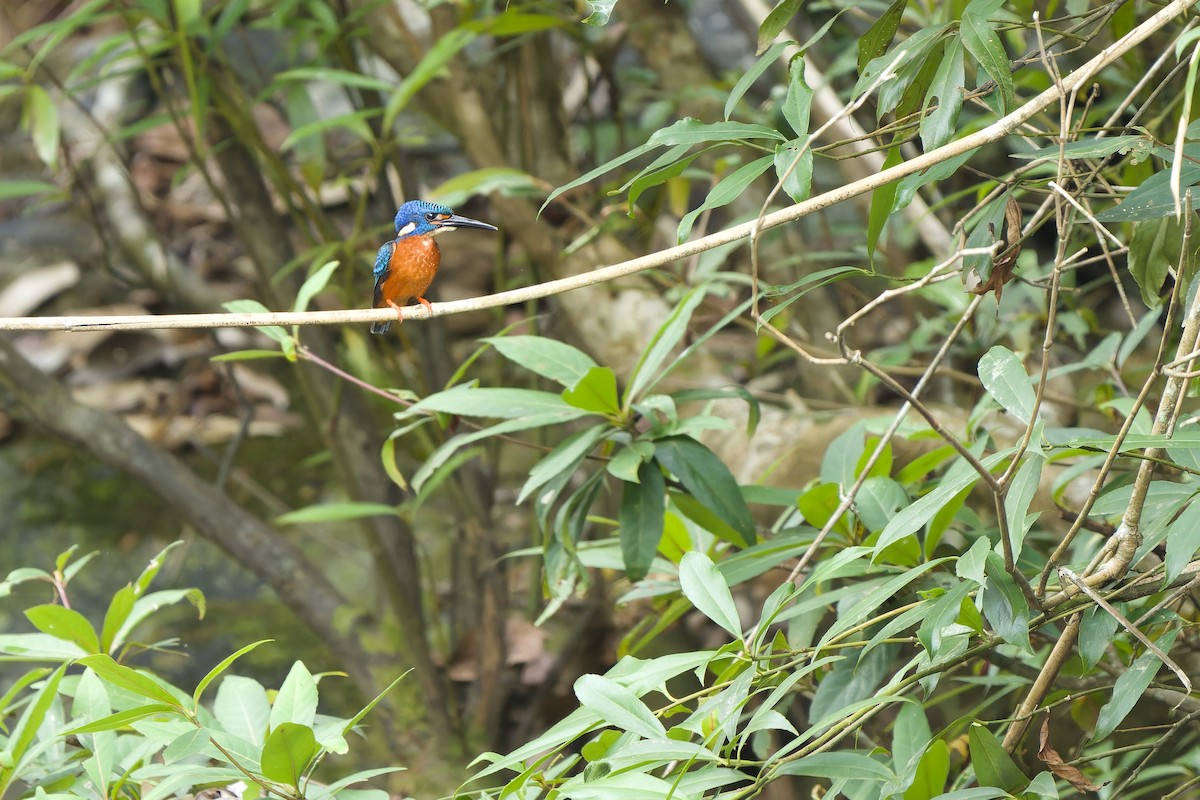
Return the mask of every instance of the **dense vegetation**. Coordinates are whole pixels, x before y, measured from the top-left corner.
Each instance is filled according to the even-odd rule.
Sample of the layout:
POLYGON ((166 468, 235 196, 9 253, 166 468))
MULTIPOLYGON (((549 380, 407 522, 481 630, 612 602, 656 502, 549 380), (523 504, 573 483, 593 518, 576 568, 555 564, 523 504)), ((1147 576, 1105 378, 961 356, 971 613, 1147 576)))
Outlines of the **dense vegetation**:
POLYGON ((1200 314, 1194 224, 1200 159, 1195 104, 1200 41, 1190 3, 809 2, 506 4, 219 0, 29 0, 0 10, 0 112, 7 119, 0 213, 8 238, 0 316, 366 308, 372 259, 401 200, 424 196, 498 225, 500 236, 448 236, 433 300, 466 299, 372 337, 363 324, 204 330, 185 323, 5 335, 0 341, 0 429, 13 478, 0 501, 8 525, 0 655, 8 664, 0 705, 0 796, 154 798, 230 787, 246 796, 380 798, 385 792, 567 798, 718 797, 993 798, 1194 796, 1200 781, 1194 634, 1200 570, 1200 438, 1192 431, 1200 314), (198 627, 175 612, 188 601, 206 618, 198 627))

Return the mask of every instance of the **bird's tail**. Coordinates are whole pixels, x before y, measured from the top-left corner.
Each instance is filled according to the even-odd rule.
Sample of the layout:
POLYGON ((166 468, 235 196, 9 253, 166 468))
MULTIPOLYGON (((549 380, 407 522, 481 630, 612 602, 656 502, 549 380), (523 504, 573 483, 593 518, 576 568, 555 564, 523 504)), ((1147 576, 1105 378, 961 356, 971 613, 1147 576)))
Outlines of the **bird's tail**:
POLYGON ((392 324, 391 322, 375 322, 371 324, 370 331, 373 334, 384 334, 388 332, 392 324))

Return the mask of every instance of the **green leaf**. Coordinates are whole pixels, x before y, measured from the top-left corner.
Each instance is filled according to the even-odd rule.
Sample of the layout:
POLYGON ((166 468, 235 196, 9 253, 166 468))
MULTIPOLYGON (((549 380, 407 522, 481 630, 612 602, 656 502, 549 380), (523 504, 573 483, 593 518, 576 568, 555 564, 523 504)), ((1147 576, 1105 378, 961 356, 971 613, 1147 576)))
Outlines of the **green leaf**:
POLYGON ((293 311, 300 312, 306 311, 311 300, 324 289, 333 273, 341 263, 335 260, 326 263, 311 274, 305 281, 298 291, 293 311))
MULTIPOLYGON (((1096 721, 1096 726, 1090 738, 1091 742, 1098 742, 1109 736, 1126 717, 1143 695, 1163 663, 1152 651, 1146 651, 1141 655, 1126 669, 1119 674, 1115 683, 1111 700, 1101 708, 1096 721)), ((1161 650, 1168 653, 1178 633, 1178 629, 1173 629, 1163 634, 1156 643, 1161 650)))
POLYGON ((31 699, 5 742, 5 748, 0 754, 6 758, 0 761, 0 793, 4 793, 17 776, 16 771, 42 725, 56 699, 60 682, 67 667, 66 663, 62 664, 47 677, 31 699))
POLYGON ((665 483, 662 472, 657 462, 652 459, 639 465, 637 472, 638 482, 621 484, 623 492, 619 512, 620 538, 622 554, 628 579, 636 582, 646 576, 663 535, 665 520, 665 483))
POLYGON ((895 0, 858 40, 858 68, 861 72, 871 60, 884 55, 893 40, 898 29, 908 0, 895 0))
POLYGON ((913 781, 903 795, 903 800, 928 800, 943 796, 943 791, 949 777, 950 765, 949 748, 943 740, 935 739, 926 748, 918 764, 913 781))
POLYGON ((38 630, 62 640, 74 643, 87 653, 98 653, 100 649, 99 639, 91 623, 79 612, 57 605, 45 604, 32 607, 25 611, 25 615, 38 630))
POLYGON ((410 73, 402 79, 398 86, 389 83, 379 91, 390 96, 385 109, 383 126, 385 130, 391 130, 397 116, 408 104, 415 95, 442 72, 449 63, 466 47, 478 37, 475 33, 463 27, 456 27, 444 34, 426 53, 410 73))
POLYGON ((220 724, 227 732, 244 740, 255 746, 261 746, 267 732, 270 714, 270 707, 266 690, 257 681, 236 675, 226 675, 220 683, 213 705, 213 713, 220 724))
MULTIPOLYGON (((304 144, 310 140, 331 130, 352 134, 362 142, 374 143, 374 134, 367 121, 380 115, 379 109, 373 107, 315 119, 310 122, 294 127, 281 143, 280 148, 284 152, 296 150, 301 158, 314 156, 317 147, 304 144)), ((323 142, 319 149, 324 152, 323 142)))
MULTIPOLYGON (((897 712, 893 733, 893 765, 896 772, 902 775, 913 760, 922 753, 933 737, 932 731, 924 709, 918 704, 904 704, 897 712)), ((928 796, 932 797, 940 792, 941 786, 938 791, 928 796)))
POLYGON ((806 138, 810 130, 810 115, 814 92, 806 81, 806 62, 803 56, 797 55, 790 60, 788 70, 789 76, 788 91, 781 108, 785 119, 799 137, 806 138))
POLYGON ((590 182, 600 176, 620 166, 641 156, 660 145, 652 141, 637 147, 601 165, 579 177, 557 188, 551 192, 539 210, 539 214, 555 199, 562 194, 577 187, 590 182))
MULTIPOLYGON (((279 343, 285 355, 290 359, 295 359, 295 342, 291 335, 281 326, 259 326, 255 328, 279 343)), ((269 309, 257 301, 244 299, 223 303, 221 306, 232 313, 270 313, 269 309)))
POLYGON ((696 499, 732 528, 740 537, 742 546, 752 546, 757 540, 754 521, 732 474, 714 453, 698 441, 685 436, 673 436, 658 440, 655 451, 658 461, 680 480, 686 490, 696 499))
POLYGON ((243 647, 234 653, 228 656, 210 670, 198 684, 192 696, 194 705, 198 707, 202 696, 207 687, 218 677, 222 674, 240 657, 266 643, 274 641, 273 639, 263 639, 243 647))
POLYGON ((318 688, 313 676, 301 661, 295 661, 272 703, 269 725, 272 730, 276 730, 286 724, 294 724, 310 728, 315 721, 318 701, 318 688))
POLYGON ((665 739, 666 732, 661 722, 653 715, 648 707, 628 688, 605 676, 590 674, 585 674, 574 683, 574 691, 582 706, 598 715, 605 723, 647 739, 665 739))
POLYGON ((861 73, 852 91, 852 96, 856 98, 872 86, 886 68, 892 67, 897 74, 897 78, 886 83, 896 84, 888 90, 894 94, 897 102, 905 87, 916 75, 916 71, 905 69, 910 65, 921 66, 932 49, 948 31, 948 24, 923 28, 897 45, 892 51, 870 61, 861 73))
POLYGON ((1029 510, 1039 486, 1046 459, 1041 453, 1035 450, 1030 450, 1011 481, 1004 503, 1005 513, 1012 539, 1013 558, 1019 562, 1024 537, 1032 520, 1029 510))
POLYGON ((991 348, 980 360, 978 366, 978 374, 985 388, 1000 405, 1022 423, 1028 424, 1032 417, 1036 396, 1029 377, 1020 359, 1010 350, 1000 345, 991 348))
POLYGON ((773 286, 765 288, 764 295, 769 298, 786 297, 783 301, 777 303, 762 313, 760 324, 764 324, 792 304, 816 289, 855 275, 866 276, 872 274, 862 268, 850 266, 841 266, 817 271, 805 276, 796 282, 785 286, 773 286))
POLYGON ((548 482, 558 477, 565 472, 574 472, 583 460, 609 430, 607 425, 599 424, 574 433, 556 447, 533 467, 516 500, 518 505, 548 482))
POLYGON ((1193 500, 1170 525, 1166 539, 1165 580, 1168 585, 1180 575, 1200 546, 1200 501, 1193 500))
POLYGON ((697 218, 707 210, 724 206, 741 196, 748 186, 774 164, 774 156, 770 155, 758 159, 742 166, 724 178, 712 188, 700 206, 689 212, 682 218, 678 227, 677 238, 680 243, 687 240, 697 218))
POLYGON ((997 84, 1001 92, 1001 108, 1003 114, 1007 114, 1014 106, 1014 89, 1010 62, 999 37, 986 17, 1001 5, 993 0, 971 0, 963 11, 960 32, 963 44, 980 65, 997 84))
POLYGON ((482 388, 467 384, 462 384, 426 397, 411 407, 408 412, 433 411, 470 417, 513 419, 557 412, 572 412, 581 417, 583 412, 570 406, 557 394, 534 390, 507 388, 482 388))
POLYGON ((276 77, 277 82, 286 82, 295 81, 308 82, 317 81, 334 83, 353 88, 366 89, 384 93, 391 91, 394 86, 393 82, 356 72, 328 67, 301 67, 279 73, 276 77))
MULTIPOLYGON (((1121 203, 1096 215, 1099 222, 1136 222, 1152 220, 1175 215, 1175 205, 1170 184, 1172 171, 1168 167, 1152 175, 1126 196, 1121 203)), ((1185 149, 1185 153, 1190 156, 1183 164, 1180 177, 1180 189, 1181 197, 1186 194, 1186 189, 1200 183, 1200 163, 1194 161, 1196 154, 1191 147, 1185 149)), ((1192 208, 1200 208, 1200 192, 1193 192, 1192 208)))
POLYGON ((775 41, 798 12, 805 0, 781 0, 765 18, 759 28, 756 52, 763 53, 775 41))
POLYGON ((445 205, 452 207, 460 206, 472 197, 489 195, 495 193, 505 197, 530 195, 538 190, 538 182, 527 173, 517 169, 504 167, 494 167, 472 170, 455 176, 429 191, 428 196, 445 205))
POLYGON ((1032 652, 1029 636, 1029 608, 1026 599, 1005 568, 1002 558, 994 552, 988 551, 986 559, 987 581, 983 589, 982 610, 984 616, 997 634, 1007 642, 1021 647, 1028 652, 1032 652))
MULTIPOLYGON (((294 149, 297 163, 308 185, 315 191, 320 185, 325 176, 327 161, 326 143, 324 137, 316 134, 325 129, 314 125, 326 119, 316 107, 307 85, 295 82, 287 85, 284 91, 284 101, 290 132, 282 146, 282 150, 294 149)), ((370 141, 371 134, 368 127, 366 141, 370 141)), ((355 122, 361 124, 361 120, 356 118, 355 122)))
POLYGON ((53 169, 57 167, 61 128, 58 112, 47 92, 35 83, 27 86, 22 122, 32 139, 38 158, 47 166, 53 169))
POLYGON ((685 157, 691 145, 677 145, 664 153, 650 165, 626 184, 628 191, 628 216, 633 219, 637 215, 635 205, 642 194, 649 189, 668 182, 679 176, 701 155, 708 152, 711 148, 705 148, 685 157), (658 166, 660 162, 666 166, 658 166))
POLYGON ((1098 606, 1093 605, 1084 611, 1079 634, 1079 655, 1087 671, 1095 666, 1114 642, 1114 636, 1119 624, 1116 618, 1098 606))
POLYGON ((1018 793, 1028 784, 1029 780, 1019 768, 992 732, 982 724, 975 723, 970 726, 968 733, 968 746, 977 780, 981 786, 997 787, 1013 794, 1018 793))
POLYGON ((707 292, 706 287, 700 286, 689 291, 682 299, 656 332, 635 366, 633 372, 622 399, 624 406, 628 406, 642 398, 642 393, 652 387, 660 375, 665 371, 664 364, 671 353, 685 335, 693 312, 703 300, 707 292))
POLYGON ((287 358, 283 352, 276 350, 270 350, 252 349, 232 352, 210 357, 210 361, 219 362, 227 362, 253 360, 287 358))
POLYGON ((859 624, 884 603, 896 597, 903 588, 926 572, 953 559, 945 557, 915 566, 898 575, 892 576, 875 587, 849 608, 840 609, 836 622, 822 635, 821 646, 840 634, 859 624))
POLYGON ((775 774, 824 778, 832 780, 871 781, 879 782, 895 780, 896 776, 885 764, 865 754, 852 752, 825 752, 810 755, 784 764, 775 770, 775 774))
POLYGON ((1160 293, 1170 269, 1178 263, 1182 244, 1182 226, 1171 216, 1153 220, 1134 222, 1132 239, 1130 243, 1128 260, 1130 272, 1139 287, 1143 301, 1150 309, 1161 305, 1160 293))
POLYGON ((670 146, 684 144, 705 144, 715 142, 731 142, 761 139, 771 139, 784 142, 786 137, 775 128, 758 124, 727 121, 704 123, 694 118, 686 117, 669 126, 656 131, 647 143, 652 146, 670 146))
MULTIPOLYGON (((148 593, 139 597, 135 602, 133 608, 113 639, 113 648, 120 648, 135 628, 149 616, 165 606, 177 603, 185 600, 197 608, 200 619, 204 616, 206 604, 204 594, 197 589, 181 589, 177 590, 165 590, 148 593)), ((139 582, 135 582, 134 586, 136 592, 139 582)))
MULTIPOLYGON (((874 549, 877 554, 896 541, 917 531, 936 516, 941 509, 956 495, 979 480, 979 474, 968 464, 960 459, 954 465, 929 493, 918 499, 895 516, 880 535, 874 549)), ((984 466, 990 469, 1007 458, 1011 451, 1007 449, 983 459, 984 466)))
POLYGON ((52 183, 34 180, 2 180, 0 184, 0 201, 4 201, 24 197, 61 192, 59 187, 52 183))
POLYGON ((614 417, 620 414, 616 378, 611 368, 595 366, 573 387, 563 391, 562 398, 569 405, 582 410, 614 417))
POLYGON ((63 735, 80 735, 122 729, 128 727, 131 723, 150 716, 163 715, 181 715, 178 707, 160 703, 135 707, 117 712, 64 732, 63 735))
POLYGON ((390 684, 350 719, 346 722, 341 731, 343 735, 349 734, 367 714, 383 700, 411 671, 411 669, 406 671, 393 680, 390 684))
MULTIPOLYGON (((866 245, 868 258, 872 260, 880 237, 891 214, 899 185, 899 181, 893 181, 877 188, 873 191, 870 205, 866 245)), ((902 162, 904 157, 898 145, 890 148, 881 169, 886 170, 902 162)))
POLYGON ((702 553, 691 551, 684 554, 679 567, 679 579, 682 592, 696 609, 729 633, 737 640, 742 636, 741 622, 730 590, 725 578, 710 559, 702 553))
POLYGON ((533 33, 567 26, 565 19, 551 14, 529 13, 510 8, 500 13, 467 22, 462 26, 479 33, 502 37, 510 37, 528 33, 533 33))
POLYGON ((634 483, 639 481, 638 472, 642 464, 650 460, 655 452, 652 442, 636 441, 618 450, 606 465, 606 472, 623 481, 634 483))
POLYGON ((392 505, 368 502, 336 502, 311 505, 276 517, 275 523, 279 525, 332 522, 366 518, 376 516, 396 516, 396 508, 392 505))
POLYGON ((261 766, 263 775, 271 780, 299 788, 300 781, 319 749, 312 729, 305 725, 287 722, 282 724, 271 733, 262 747, 261 766))
POLYGON ((104 618, 98 651, 109 653, 113 650, 114 641, 116 636, 128 618, 134 606, 138 594, 131 583, 117 591, 110 602, 104 618))
POLYGON ((964 100, 965 75, 962 40, 956 37, 948 43, 925 98, 924 109, 928 110, 936 97, 937 107, 927 113, 921 120, 919 130, 923 151, 929 152, 949 142, 955 133, 957 122, 964 100))
POLYGON ((782 181, 782 188, 794 202, 801 202, 810 196, 814 162, 811 148, 805 147, 809 137, 806 135, 777 146, 773 161, 777 178, 782 181), (799 153, 799 163, 792 167, 799 153))
MULTIPOLYGON (((1094 136, 1087 136, 1079 140, 1068 142, 1061 148, 1061 154, 1068 159, 1093 159, 1104 158, 1117 153, 1124 154, 1137 151, 1144 147, 1149 148, 1154 142, 1151 136, 1143 135, 1118 135, 1101 138, 1094 136)), ((1009 157, 1014 159, 1033 160, 1045 158, 1056 159, 1060 156, 1060 145, 1052 145, 1030 151, 1010 153, 1009 157)))
POLYGON ((925 170, 908 176, 900 181, 893 212, 901 210, 909 205, 919 189, 925 185, 946 179, 955 174, 961 166, 971 159, 978 152, 976 148, 934 165, 925 170))
POLYGON ((457 435, 438 447, 422 464, 412 478, 413 490, 420 492, 428 479, 464 446, 493 436, 541 427, 563 424, 587 415, 580 410, 564 406, 564 411, 544 414, 536 414, 499 423, 480 430, 457 435))
POLYGON ((789 43, 781 42, 771 46, 765 50, 759 49, 758 58, 754 65, 737 81, 726 100, 724 108, 724 119, 728 121, 737 105, 749 89, 778 58, 789 43))
POLYGON ((149 677, 128 667, 118 664, 109 655, 97 654, 78 659, 76 663, 93 670, 102 680, 151 700, 181 709, 178 699, 166 689, 149 677))

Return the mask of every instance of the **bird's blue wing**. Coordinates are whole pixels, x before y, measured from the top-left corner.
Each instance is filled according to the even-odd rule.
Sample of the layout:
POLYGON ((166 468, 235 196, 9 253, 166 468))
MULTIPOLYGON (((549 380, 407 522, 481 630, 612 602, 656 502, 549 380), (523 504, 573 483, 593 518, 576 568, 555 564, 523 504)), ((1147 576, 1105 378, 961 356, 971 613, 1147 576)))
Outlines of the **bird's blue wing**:
POLYGON ((394 249, 394 243, 389 241, 379 248, 373 269, 373 274, 375 278, 373 304, 374 306, 378 306, 381 298, 381 289, 383 281, 387 273, 388 267, 391 260, 394 249))

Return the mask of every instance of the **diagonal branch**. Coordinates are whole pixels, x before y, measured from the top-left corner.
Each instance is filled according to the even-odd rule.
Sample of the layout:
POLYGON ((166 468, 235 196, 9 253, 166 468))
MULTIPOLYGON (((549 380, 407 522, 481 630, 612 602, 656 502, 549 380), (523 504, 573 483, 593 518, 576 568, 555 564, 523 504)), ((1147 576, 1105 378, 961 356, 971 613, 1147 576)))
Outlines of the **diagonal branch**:
MULTIPOLYGON (((759 224, 754 220, 677 246, 584 273, 484 297, 434 304, 432 314, 438 316, 513 304, 572 291, 671 263, 749 237, 755 229, 766 230, 789 223, 1006 137, 1045 108, 1085 86, 1104 67, 1128 53, 1195 4, 1196 0, 1174 0, 1070 74, 995 123, 935 150, 765 216, 759 224)), ((138 317, 98 317, 0 318, 0 330, 68 330, 233 327, 267 325, 340 324, 363 324, 396 318, 391 310, 362 309, 358 310, 294 313, 142 316, 138 317)), ((424 316, 419 308, 407 308, 402 314, 403 320, 424 316)))

